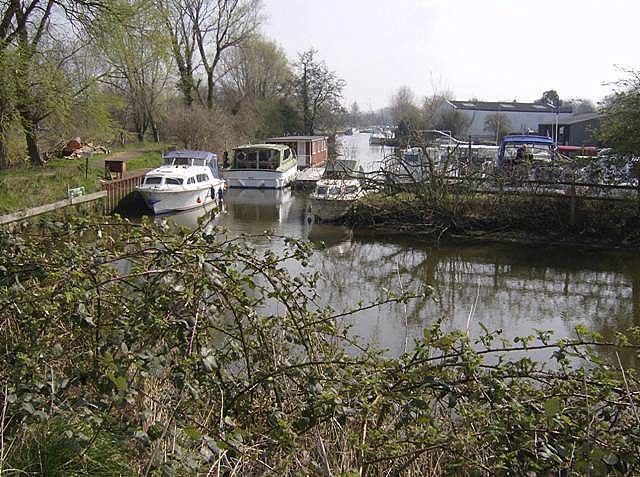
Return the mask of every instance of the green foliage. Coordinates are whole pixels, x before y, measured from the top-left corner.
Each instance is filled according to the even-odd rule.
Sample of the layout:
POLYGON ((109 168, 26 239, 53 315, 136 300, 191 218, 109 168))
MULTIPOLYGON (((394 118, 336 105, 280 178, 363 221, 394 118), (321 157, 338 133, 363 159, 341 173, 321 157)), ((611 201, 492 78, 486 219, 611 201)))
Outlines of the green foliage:
POLYGON ((640 155, 640 136, 638 132, 640 128, 640 72, 630 71, 627 79, 621 80, 618 84, 619 90, 614 93, 608 104, 603 110, 603 116, 600 129, 600 140, 605 144, 611 147, 619 154, 634 156, 640 155))
MULTIPOLYGON (((445 332, 436 320, 406 354, 393 358, 356 342, 340 319, 348 312, 316 307, 315 273, 294 274, 289 270, 306 268, 311 245, 285 238, 283 254, 255 250, 246 237, 229 238, 220 230, 204 226, 193 231, 108 218, 57 223, 43 222, 38 232, 26 226, 0 234, 0 348, 3 413, 2 430, 6 450, 0 466, 29 473, 34 449, 49 449, 42 474, 57 475, 64 459, 75 470, 101 459, 111 470, 89 467, 88 472, 105 475, 127 465, 121 474, 194 475, 215 472, 242 475, 519 475, 637 473, 640 469, 640 423, 635 409, 640 403, 637 372, 603 364, 591 351, 620 345, 637 353, 637 332, 616 343, 602 343, 581 328, 577 337, 554 343, 550 332, 542 330, 510 343, 489 330, 474 340, 462 331, 445 332), (537 362, 524 350, 549 353, 549 359, 537 362)), ((413 297, 388 291, 383 301, 398 302, 429 297, 413 297)))

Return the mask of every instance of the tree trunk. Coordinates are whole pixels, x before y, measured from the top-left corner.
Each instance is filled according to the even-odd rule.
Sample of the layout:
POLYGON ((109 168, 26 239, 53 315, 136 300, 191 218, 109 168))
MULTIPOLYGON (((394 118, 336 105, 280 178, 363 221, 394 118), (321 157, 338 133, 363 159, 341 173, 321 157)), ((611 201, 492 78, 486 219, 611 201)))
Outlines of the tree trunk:
POLYGON ((0 170, 7 169, 9 165, 8 162, 6 145, 5 134, 4 130, 3 130, 1 131, 0 132, 0 170))
POLYGON ((32 166, 42 166, 44 163, 38 144, 37 139, 36 125, 32 124, 27 128, 25 128, 25 136, 29 155, 32 166))
POLYGON ((154 141, 154 142, 159 143, 160 143, 160 139, 159 130, 154 120, 151 121, 151 125, 154 141))
POLYGON ((206 105, 209 110, 213 109, 214 86, 214 82, 213 71, 212 69, 211 71, 207 72, 207 98, 206 105))

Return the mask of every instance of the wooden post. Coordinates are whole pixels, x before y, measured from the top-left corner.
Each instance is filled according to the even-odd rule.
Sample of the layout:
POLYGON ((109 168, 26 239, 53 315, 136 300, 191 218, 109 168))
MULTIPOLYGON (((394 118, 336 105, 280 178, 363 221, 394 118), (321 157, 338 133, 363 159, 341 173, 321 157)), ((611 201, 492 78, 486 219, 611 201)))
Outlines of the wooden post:
POLYGON ((576 201, 576 193, 575 178, 575 174, 572 174, 572 182, 570 188, 570 204, 569 223, 571 227, 575 226, 576 201))

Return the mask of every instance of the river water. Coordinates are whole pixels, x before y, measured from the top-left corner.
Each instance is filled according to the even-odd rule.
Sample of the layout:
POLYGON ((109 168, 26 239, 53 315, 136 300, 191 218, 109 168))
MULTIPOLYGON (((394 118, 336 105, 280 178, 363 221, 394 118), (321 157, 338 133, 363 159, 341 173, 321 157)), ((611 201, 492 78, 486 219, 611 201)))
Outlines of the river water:
MULTIPOLYGON (((278 191, 232 189, 225 196, 225 211, 215 218, 216 223, 229 229, 230 233, 259 235, 266 230, 273 230, 279 235, 324 242, 326 247, 315 252, 309 269, 322 273, 318 291, 324 302, 338 310, 353 307, 359 302, 368 303, 384 296, 385 290, 422 292, 433 288, 429 298, 412 300, 408 305, 387 305, 361 313, 351 318, 352 331, 368 342, 389 350, 394 355, 410 348, 414 337, 418 336, 437 319, 442 319, 445 329, 463 329, 476 337, 481 331, 481 324, 491 330, 499 330, 505 338, 534 334, 534 330, 552 330, 557 338, 575 337, 575 326, 582 324, 608 338, 631 326, 640 326, 640 256, 629 252, 592 250, 562 247, 483 243, 424 243, 410 236, 388 238, 340 226, 310 224, 306 217, 308 193, 289 190, 278 191)), ((391 149, 368 145, 368 134, 356 134, 342 138, 342 150, 345 158, 358 160, 365 170, 373 170, 391 149)), ((187 225, 194 225, 202 210, 174 215, 168 219, 187 225)), ((253 238, 260 247, 281 249, 282 241, 253 238)), ((626 355, 622 357, 627 364, 636 365, 636 356, 626 355)))

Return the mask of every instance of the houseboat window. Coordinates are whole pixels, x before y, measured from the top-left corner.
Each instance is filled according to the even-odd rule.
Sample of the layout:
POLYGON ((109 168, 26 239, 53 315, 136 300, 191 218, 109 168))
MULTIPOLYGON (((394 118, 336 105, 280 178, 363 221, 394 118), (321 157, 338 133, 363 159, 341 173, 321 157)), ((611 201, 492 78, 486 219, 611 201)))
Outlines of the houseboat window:
POLYGON ((205 174, 198 174, 197 177, 198 182, 206 182, 208 180, 208 176, 205 174))
POLYGON ((187 182, 187 184, 195 184, 196 182, 196 181, 195 177, 190 177, 187 182))
POLYGON ((346 187, 346 192, 347 194, 351 194, 356 193, 358 189, 357 186, 353 185, 350 185, 346 187))
POLYGON ((270 150, 267 149, 259 151, 259 168, 261 169, 274 170, 278 168, 279 164, 279 159, 280 153, 276 150, 270 150))
POLYGON ((285 160, 289 159, 289 158, 291 155, 291 150, 287 148, 284 153, 284 158, 285 160))
POLYGON ((182 185, 183 183, 183 179, 181 178, 176 178, 168 177, 166 178, 165 179, 165 184, 168 185, 182 185))
POLYGON ((338 186, 332 186, 329 191, 331 195, 340 195, 341 193, 342 192, 340 187, 338 186))
POLYGON ((241 151, 236 154, 235 168, 239 169, 255 169, 257 166, 257 151, 241 151))
POLYGON ((154 176, 150 177, 147 177, 145 180, 145 185, 154 185, 161 184, 162 181, 162 177, 154 176))

